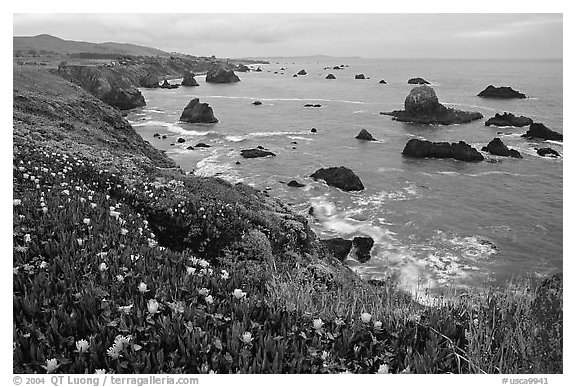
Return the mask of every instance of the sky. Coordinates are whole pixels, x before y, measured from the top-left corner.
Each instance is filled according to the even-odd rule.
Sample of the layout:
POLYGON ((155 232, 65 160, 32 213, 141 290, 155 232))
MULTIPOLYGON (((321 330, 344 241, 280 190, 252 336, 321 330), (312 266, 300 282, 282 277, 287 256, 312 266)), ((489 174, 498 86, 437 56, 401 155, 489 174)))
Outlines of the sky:
POLYGON ((325 55, 345 57, 385 58, 540 59, 559 59, 563 57, 562 46, 563 14, 481 14, 477 13, 455 14, 388 14, 381 13, 293 14, 280 13, 270 14, 243 13, 239 14, 13 14, 13 35, 18 36, 50 34, 64 39, 97 42, 111 41, 138 44, 158 48, 166 51, 200 55, 215 55, 219 57, 259 57, 325 55))

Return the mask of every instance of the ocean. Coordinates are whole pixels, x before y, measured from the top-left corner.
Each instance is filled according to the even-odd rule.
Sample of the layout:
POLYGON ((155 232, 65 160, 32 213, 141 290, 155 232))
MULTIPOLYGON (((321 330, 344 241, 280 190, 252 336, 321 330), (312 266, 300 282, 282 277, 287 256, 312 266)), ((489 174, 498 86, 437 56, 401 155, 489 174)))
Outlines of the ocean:
POLYGON ((563 153, 562 143, 533 141, 520 137, 528 128, 500 128, 483 126, 486 119, 505 111, 527 116, 557 132, 563 132, 562 109, 562 61, 416 60, 314 57, 310 58, 272 58, 270 64, 260 65, 262 72, 237 73, 242 81, 234 84, 207 84, 203 76, 195 77, 201 86, 175 89, 141 89, 148 106, 131 111, 128 118, 137 132, 154 146, 163 150, 183 168, 200 176, 217 176, 232 182, 242 182, 267 191, 309 218, 310 225, 321 238, 371 236, 375 241, 371 260, 362 264, 349 257, 345 263, 366 278, 393 279, 409 291, 443 291, 448 288, 481 288, 500 285, 515 277, 526 275, 541 277, 562 271, 563 159, 540 158, 534 149, 545 145, 563 153), (421 77, 429 81, 443 104, 463 110, 480 111, 485 119, 462 125, 424 126, 397 122, 379 112, 402 109, 405 98, 414 86, 406 83, 411 77, 421 77), (479 150, 495 137, 500 137, 506 145, 521 152, 523 159, 504 158, 483 153, 486 160, 477 164, 450 160, 404 158, 401 153, 410 138, 456 142, 462 140, 479 150), (316 169, 332 166, 348 166, 359 176, 365 187, 363 192, 347 193, 308 178, 316 169), (180 114, 189 101, 196 97, 212 106, 219 124, 191 124, 179 122, 180 114), (530 98, 519 100, 496 100, 479 98, 477 94, 490 84, 511 87, 526 94, 530 98), (275 153, 276 157, 242 159, 239 150, 262 146, 275 153), (378 141, 364 142, 354 139, 361 129, 367 129, 378 141), (291 188, 285 184, 294 179, 305 184, 304 188, 291 188), (185 149, 200 142, 210 144, 210 148, 185 149), (304 108, 306 103, 321 104, 320 108, 304 108), (370 79, 356 80, 353 76, 362 73, 370 79), (166 140, 154 138, 155 133, 168 135, 166 140), (302 68, 309 75, 293 77, 302 68), (349 65, 341 70, 332 70, 335 65, 349 65), (335 80, 324 79, 330 72, 336 76, 335 80), (309 207, 314 207, 315 216, 308 215, 309 207), (185 143, 176 143, 178 137, 186 139, 185 143), (258 99, 263 105, 252 105, 258 99))

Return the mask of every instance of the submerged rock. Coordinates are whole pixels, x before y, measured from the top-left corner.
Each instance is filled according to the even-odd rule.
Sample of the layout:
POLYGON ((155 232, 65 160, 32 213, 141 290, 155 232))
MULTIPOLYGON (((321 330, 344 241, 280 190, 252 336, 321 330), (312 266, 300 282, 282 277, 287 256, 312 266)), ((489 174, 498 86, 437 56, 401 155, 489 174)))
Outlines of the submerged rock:
POLYGON ((374 244, 374 240, 370 237, 354 237, 352 242, 357 260, 361 263, 367 262, 371 257, 370 253, 372 248, 374 244))
POLYGON ((202 142, 201 143, 197 143, 195 146, 195 147, 200 148, 207 148, 211 147, 211 146, 202 142))
POLYGON ((510 126, 521 127, 530 125, 533 123, 533 119, 523 116, 516 117, 513 113, 504 112, 503 114, 496 113, 494 117, 491 118, 485 122, 485 126, 510 126))
POLYGON ((546 140, 563 141, 563 134, 558 133, 548 128, 542 123, 532 123, 529 129, 526 133, 522 135, 522 137, 531 138, 537 138, 546 140))
POLYGON ((331 74, 331 73, 327 75, 326 78, 327 79, 335 79, 337 78, 333 75, 335 74, 331 74))
POLYGON ((300 188, 305 186, 305 184, 302 184, 298 182, 295 180, 291 180, 287 185, 291 187, 300 188))
POLYGON ((245 158, 254 158, 272 156, 277 156, 272 152, 267 151, 265 150, 259 149, 255 148, 257 149, 249 149, 241 150, 241 156, 245 158))
POLYGON ((261 105, 262 105, 262 102, 260 101, 254 101, 252 104, 256 106, 261 105))
POLYGON ((321 242, 334 256, 336 258, 340 261, 344 261, 350 252, 352 245, 352 241, 342 238, 332 238, 330 239, 321 240, 321 242))
POLYGON ((317 133, 317 129, 316 128, 312 128, 310 132, 313 133, 317 133))
POLYGON ((215 67, 208 71, 206 78, 206 82, 211 83, 232 83, 240 81, 239 77, 235 74, 233 70, 230 70, 223 67, 215 67))
POLYGON ((485 159, 478 151, 469 145, 462 141, 457 143, 439 142, 433 142, 425 140, 411 139, 406 145, 402 153, 405 156, 420 158, 451 158, 463 161, 481 161, 485 159))
POLYGON ((183 86, 190 87, 199 86, 199 85, 194 77, 195 77, 195 74, 190 72, 189 72, 185 74, 183 80, 181 84, 183 86))
POLYGON ((489 144, 480 150, 488 152, 491 154, 499 156, 503 156, 517 158, 522 158, 521 154, 516 150, 508 148, 501 140, 500 138, 495 138, 489 142, 489 144))
POLYGON ((355 138, 361 140, 372 141, 376 141, 376 140, 366 129, 362 129, 359 133, 355 138))
POLYGON ((192 123, 216 123, 219 121, 214 117, 212 108, 206 103, 200 103, 198 98, 193 98, 189 103, 184 110, 180 118, 180 122, 181 121, 192 123))
POLYGON ((551 148, 536 148, 537 152, 537 154, 543 157, 552 157, 556 158, 560 156, 560 154, 555 150, 551 148))
POLYGON ((526 95, 515 90, 510 87, 497 87, 490 85, 478 94, 479 97, 487 98, 508 99, 512 99, 516 98, 518 99, 522 99, 526 98, 526 95))
POLYGON ((391 112, 382 112, 381 114, 393 116, 396 121, 409 122, 420 124, 447 125, 464 123, 483 118, 482 114, 478 112, 468 112, 446 107, 439 102, 434 89, 425 85, 413 88, 405 100, 404 104, 405 110, 399 110, 391 112))
POLYGON ((427 85, 431 83, 427 81, 422 78, 418 77, 416 78, 412 78, 408 80, 408 84, 412 84, 427 85))
POLYGON ((327 185, 336 187, 344 191, 360 191, 365 189, 360 179, 351 169, 342 166, 338 167, 322 168, 313 173, 310 177, 316 179, 320 179, 325 181, 327 185))

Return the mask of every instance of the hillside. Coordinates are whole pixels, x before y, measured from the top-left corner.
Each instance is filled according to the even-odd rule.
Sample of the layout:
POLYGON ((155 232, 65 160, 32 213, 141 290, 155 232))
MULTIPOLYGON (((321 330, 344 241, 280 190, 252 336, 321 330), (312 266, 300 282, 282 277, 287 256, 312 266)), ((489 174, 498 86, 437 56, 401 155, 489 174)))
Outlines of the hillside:
POLYGON ((104 43, 95 43, 79 41, 66 40, 45 34, 34 36, 21 36, 13 37, 13 52, 20 51, 27 52, 32 50, 41 53, 42 51, 51 53, 62 54, 77 54, 82 53, 105 54, 113 54, 139 56, 171 56, 167 52, 154 48, 132 44, 108 42, 104 43))

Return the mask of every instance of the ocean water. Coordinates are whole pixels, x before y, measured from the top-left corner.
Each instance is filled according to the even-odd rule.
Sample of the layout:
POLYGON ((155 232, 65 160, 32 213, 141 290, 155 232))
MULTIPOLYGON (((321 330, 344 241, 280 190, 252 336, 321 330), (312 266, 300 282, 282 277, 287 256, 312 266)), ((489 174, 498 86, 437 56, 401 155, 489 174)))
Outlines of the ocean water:
POLYGON ((234 84, 207 84, 202 76, 197 77, 200 86, 173 90, 142 90, 148 106, 131 112, 128 118, 145 140, 163 150, 186 170, 202 176, 217 176, 233 182, 240 181, 268 191, 308 217, 312 227, 321 238, 371 236, 375 241, 371 260, 362 265, 349 256, 346 264, 367 278, 391 278, 410 291, 426 289, 442 291, 450 287, 477 288, 504 283, 513 277, 527 274, 545 276, 562 270, 562 225, 563 159, 542 158, 536 154, 535 147, 546 146, 563 153, 562 143, 532 141, 519 137, 528 129, 486 127, 483 122, 497 112, 506 111, 528 116, 556 131, 562 132, 562 61, 396 60, 323 57, 319 58, 275 59, 260 72, 239 73, 242 82, 234 84), (463 125, 423 126, 397 122, 379 112, 403 108, 403 101, 413 86, 406 83, 410 77, 422 77, 430 81, 442 103, 459 109, 480 111, 486 119, 463 125), (448 160, 404 158, 400 153, 410 138, 421 138, 433 141, 465 141, 479 150, 494 137, 500 137, 506 145, 520 151, 524 159, 503 158, 483 153, 487 161, 475 163, 448 160), (318 168, 342 165, 351 168, 361 179, 366 189, 358 193, 347 193, 308 178, 318 168), (210 125, 179 123, 180 113, 194 96, 210 104, 220 122, 210 125), (475 96, 489 84, 512 87, 530 96, 523 100, 489 100, 475 96), (276 157, 246 159, 240 158, 240 150, 260 145, 276 153, 276 157), (379 141, 362 143, 354 138, 364 127, 379 141), (290 188, 284 184, 294 179, 307 185, 303 188, 290 188), (211 148, 186 150, 199 142, 210 144, 211 148), (332 70, 333 65, 349 64, 344 70, 332 70), (322 104, 320 108, 303 108, 306 103, 322 104), (166 140, 153 138, 154 133, 167 134, 166 140), (371 79, 355 80, 354 75, 360 73, 371 79), (309 75, 293 77, 302 68, 309 75), (327 73, 333 73, 337 80, 325 80, 327 73), (187 139, 182 145, 175 142, 178 136, 187 139), (307 215, 310 207, 315 207, 315 217, 307 215), (259 107, 251 104, 256 100, 263 102, 259 107))

